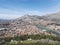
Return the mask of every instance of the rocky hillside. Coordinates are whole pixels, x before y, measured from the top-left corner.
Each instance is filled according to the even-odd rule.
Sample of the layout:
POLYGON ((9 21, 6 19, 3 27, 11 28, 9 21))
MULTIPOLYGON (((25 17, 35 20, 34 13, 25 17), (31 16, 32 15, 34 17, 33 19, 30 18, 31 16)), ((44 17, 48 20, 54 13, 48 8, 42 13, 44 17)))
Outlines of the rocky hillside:
POLYGON ((3 29, 3 27, 4 25, 6 29, 7 26, 9 28, 7 30, 9 31, 5 31, 4 36, 7 37, 13 36, 11 37, 15 36, 20 35, 18 36, 23 35, 32 35, 39 34, 52 35, 56 35, 60 36, 60 22, 59 17, 60 13, 53 13, 55 14, 50 14, 46 16, 39 16, 35 15, 33 16, 29 15, 25 15, 21 17, 9 22, 9 23, 2 24, 3 26, 0 25, 3 29), (5 26, 5 24, 6 24, 6 25, 5 26))
POLYGON ((57 22, 55 23, 60 23, 60 12, 56 12, 58 13, 48 14, 44 17, 46 17, 51 20, 57 22))
POLYGON ((48 14, 47 13, 47 17, 51 18, 60 19, 60 12, 56 12, 58 13, 48 14))
POLYGON ((38 34, 42 34, 46 32, 44 32, 40 29, 35 26, 38 25, 39 25, 41 19, 43 19, 43 18, 39 16, 34 16, 26 15, 21 17, 17 19, 15 19, 10 25, 10 29, 12 33, 13 30, 16 36, 16 34, 19 35, 31 35, 34 34, 32 35, 38 34))
POLYGON ((11 32, 9 33, 13 33, 13 37, 15 35, 30 35, 34 34, 32 35, 39 34, 46 34, 47 35, 54 34, 58 35, 57 32, 53 31, 52 30, 54 29, 49 30, 51 29, 47 27, 50 27, 48 26, 52 24, 53 27, 53 24, 57 24, 53 21, 52 21, 47 17, 43 16, 39 16, 35 15, 36 16, 26 15, 25 15, 17 19, 13 20, 14 21, 10 24, 10 28, 9 26, 11 32), (48 29, 47 30, 47 28, 48 28, 48 29))

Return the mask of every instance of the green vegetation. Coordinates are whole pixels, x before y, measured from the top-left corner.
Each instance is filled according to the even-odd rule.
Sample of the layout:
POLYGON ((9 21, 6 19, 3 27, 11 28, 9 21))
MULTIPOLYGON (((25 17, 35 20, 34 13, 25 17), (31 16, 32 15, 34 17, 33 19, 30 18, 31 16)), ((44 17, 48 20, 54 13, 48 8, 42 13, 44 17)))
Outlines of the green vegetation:
POLYGON ((60 37, 53 36, 49 35, 51 36, 47 35, 26 35, 22 36, 18 36, 11 38, 14 40, 26 40, 30 38, 34 40, 46 39, 50 39, 56 41, 60 41, 60 37))
POLYGON ((33 41, 35 42, 31 41, 33 42, 29 41, 24 42, 26 41, 23 42, 23 43, 18 42, 17 44, 15 43, 7 43, 4 45, 60 45, 60 43, 55 44, 45 43, 37 42, 33 41), (26 43, 29 42, 31 43, 26 43))
POLYGON ((10 38, 4 38, 0 39, 1 41, 2 39, 5 40, 6 44, 5 42, 5 45, 60 45, 60 43, 50 44, 52 43, 45 42, 47 43, 43 42, 45 43, 38 41, 42 39, 47 39, 60 42, 60 37, 53 36, 45 35, 23 35, 25 36, 20 35, 22 36, 17 36, 10 38), (32 39, 30 40, 27 39, 32 39), (10 41, 13 40, 12 42, 10 41), (22 41, 22 42, 21 43, 21 41, 22 41))

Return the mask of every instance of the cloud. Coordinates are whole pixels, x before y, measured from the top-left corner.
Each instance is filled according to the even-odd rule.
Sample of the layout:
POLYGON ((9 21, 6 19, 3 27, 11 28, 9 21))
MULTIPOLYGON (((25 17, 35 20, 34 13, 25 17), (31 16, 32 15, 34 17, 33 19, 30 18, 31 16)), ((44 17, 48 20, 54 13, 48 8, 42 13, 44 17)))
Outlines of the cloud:
POLYGON ((51 10, 53 11, 57 11, 55 12, 60 11, 60 3, 58 3, 54 6, 53 6, 51 10))
POLYGON ((1 8, 0 11, 0 18, 7 19, 13 19, 17 18, 21 16, 21 14, 19 13, 22 13, 15 10, 13 10, 1 8))
POLYGON ((22 8, 22 12, 20 9, 20 11, 16 10, 5 9, 1 8, 3 9, 0 9, 0 18, 7 19, 15 19, 22 16, 26 14, 33 15, 40 15, 45 14, 37 10, 29 10, 25 9, 24 11, 22 8))
POLYGON ((40 15, 44 14, 40 11, 36 10, 29 10, 25 12, 26 14, 35 15, 40 15))
MULTIPOLYGON (((2 8, 0 7, 0 18, 3 18, 3 19, 14 19, 19 17, 25 15, 25 14, 30 14, 30 15, 44 15, 48 13, 54 13, 54 12, 57 12, 60 11, 60 3, 59 0, 52 0, 53 1, 53 4, 55 2, 55 4, 52 6, 51 7, 48 7, 48 9, 45 10, 44 9, 41 11, 39 9, 38 10, 32 9, 32 8, 30 10, 25 8, 24 6, 20 6, 20 7, 18 6, 18 7, 17 6, 16 7, 12 6, 12 7, 9 6, 9 7, 5 5, 3 5, 3 6, 7 7, 6 9, 5 8, 2 8), (22 7, 22 8, 21 8, 22 7)), ((20 1, 29 1, 29 0, 20 0, 20 1)), ((17 1, 17 0, 14 0, 17 1)), ((35 0, 38 1, 38 0, 35 0)), ((34 7, 35 8, 35 7, 34 7)), ((44 7, 45 8, 45 7, 44 7)), ((40 9, 41 9, 41 8, 40 9)))
POLYGON ((20 15, 16 16, 18 15, 14 15, 10 14, 11 15, 5 14, 0 14, 0 19, 15 19, 21 16, 20 15))

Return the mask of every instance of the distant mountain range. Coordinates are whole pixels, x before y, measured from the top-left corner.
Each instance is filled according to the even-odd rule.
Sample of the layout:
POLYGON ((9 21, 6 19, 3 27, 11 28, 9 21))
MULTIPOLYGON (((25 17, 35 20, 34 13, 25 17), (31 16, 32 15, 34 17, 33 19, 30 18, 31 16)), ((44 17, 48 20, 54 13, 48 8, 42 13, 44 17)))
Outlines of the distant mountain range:
POLYGON ((29 15, 25 15, 21 17, 11 21, 12 20, 0 20, 0 24, 4 25, 1 27, 0 25, 1 28, 6 28, 7 26, 8 29, 4 35, 6 37, 8 37, 13 36, 11 37, 18 35, 30 35, 34 34, 32 35, 39 34, 52 35, 58 35, 59 37, 60 33, 59 34, 60 30, 60 19, 59 21, 60 17, 60 12, 52 14, 49 14, 45 16, 39 16, 35 15, 33 16, 29 15), (6 25, 3 24, 5 23, 6 25), (2 23, 1 24, 1 22, 2 22, 2 23), (5 26, 6 27, 4 27, 4 26, 5 26))
POLYGON ((58 13, 48 14, 47 17, 51 18, 60 19, 60 12, 56 12, 58 13))
POLYGON ((53 21, 58 22, 56 23, 60 23, 60 12, 56 12, 58 13, 48 14, 47 13, 46 17, 53 21))

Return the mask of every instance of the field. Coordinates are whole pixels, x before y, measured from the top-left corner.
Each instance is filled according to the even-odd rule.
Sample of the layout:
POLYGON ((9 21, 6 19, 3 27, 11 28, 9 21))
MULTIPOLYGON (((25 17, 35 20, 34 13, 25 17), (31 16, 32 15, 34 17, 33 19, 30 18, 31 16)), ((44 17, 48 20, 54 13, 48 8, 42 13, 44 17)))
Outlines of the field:
POLYGON ((26 35, 24 36, 20 36, 19 38, 19 36, 11 38, 5 38, 5 44, 3 45, 60 45, 60 37, 51 36, 45 35, 26 35))
POLYGON ((24 40, 26 41, 15 43, 17 42, 11 42, 4 44, 7 45, 60 45, 60 43, 54 43, 56 44, 48 43, 43 43, 36 40, 24 40))

